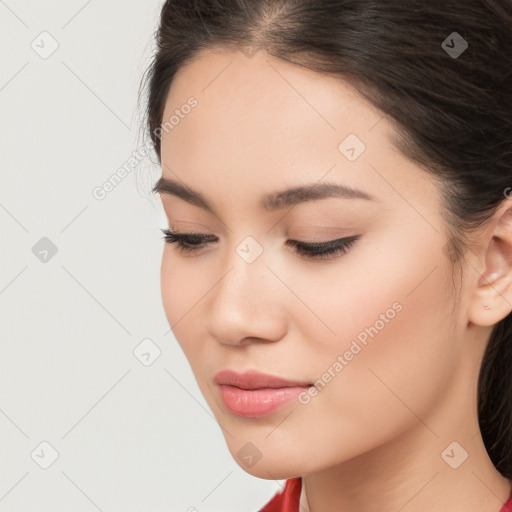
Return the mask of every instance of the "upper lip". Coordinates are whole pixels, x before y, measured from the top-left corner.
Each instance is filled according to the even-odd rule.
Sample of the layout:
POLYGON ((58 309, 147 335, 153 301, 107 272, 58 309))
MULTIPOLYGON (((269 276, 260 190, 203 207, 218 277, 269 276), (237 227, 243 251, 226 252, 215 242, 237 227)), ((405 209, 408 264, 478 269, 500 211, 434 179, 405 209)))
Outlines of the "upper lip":
POLYGON ((241 389, 277 388, 301 386, 302 387, 311 385, 312 384, 302 381, 291 381, 283 378, 253 370, 249 370, 243 373, 238 373, 232 370, 226 369, 215 374, 214 379, 216 384, 224 385, 229 385, 237 387, 241 389))

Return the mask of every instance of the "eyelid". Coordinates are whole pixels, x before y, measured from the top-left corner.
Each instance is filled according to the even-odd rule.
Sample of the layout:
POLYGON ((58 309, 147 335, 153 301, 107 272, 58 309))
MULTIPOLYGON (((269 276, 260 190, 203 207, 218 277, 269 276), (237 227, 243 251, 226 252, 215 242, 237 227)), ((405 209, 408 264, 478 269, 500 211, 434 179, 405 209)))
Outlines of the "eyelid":
POLYGON ((348 236, 356 230, 357 226, 334 227, 330 226, 316 226, 310 224, 306 225, 296 225, 286 230, 286 237, 303 239, 309 237, 322 237, 328 240, 343 238, 348 236))
POLYGON ((176 220, 172 222, 169 221, 169 229, 173 232, 180 234, 204 234, 213 235, 213 232, 205 225, 198 222, 192 222, 181 220, 176 220))

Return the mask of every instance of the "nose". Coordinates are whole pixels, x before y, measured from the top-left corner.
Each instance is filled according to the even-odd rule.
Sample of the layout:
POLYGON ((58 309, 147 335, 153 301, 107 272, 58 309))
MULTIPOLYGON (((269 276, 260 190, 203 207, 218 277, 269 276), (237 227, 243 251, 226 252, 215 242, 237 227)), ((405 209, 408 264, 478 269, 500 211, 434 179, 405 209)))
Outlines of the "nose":
POLYGON ((284 286, 268 266, 263 254, 251 263, 247 262, 236 253, 229 261, 227 270, 213 291, 208 314, 210 333, 218 342, 226 345, 241 346, 256 342, 275 342, 282 338, 285 334, 287 326, 283 294, 284 286))

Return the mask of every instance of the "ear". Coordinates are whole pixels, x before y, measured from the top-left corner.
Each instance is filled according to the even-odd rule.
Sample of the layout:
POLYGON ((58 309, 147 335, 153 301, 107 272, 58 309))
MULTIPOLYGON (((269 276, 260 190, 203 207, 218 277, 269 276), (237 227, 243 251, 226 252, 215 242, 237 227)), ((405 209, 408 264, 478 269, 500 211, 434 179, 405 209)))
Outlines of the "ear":
POLYGON ((469 316, 468 320, 477 325, 484 326, 491 326, 497 323, 509 314, 512 310, 512 201, 509 197, 496 213, 490 225, 490 229, 486 229, 482 239, 484 246, 485 261, 479 266, 484 268, 479 277, 468 311, 469 316))

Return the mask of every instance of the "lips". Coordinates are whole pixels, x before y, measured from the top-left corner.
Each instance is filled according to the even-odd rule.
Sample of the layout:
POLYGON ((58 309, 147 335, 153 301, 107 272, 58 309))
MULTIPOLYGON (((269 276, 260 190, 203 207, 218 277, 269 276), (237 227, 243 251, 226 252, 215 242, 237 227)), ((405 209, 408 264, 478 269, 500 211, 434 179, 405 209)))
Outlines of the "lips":
POLYGON ((251 418, 262 418, 272 414, 292 403, 298 395, 308 389, 312 384, 302 381, 293 381, 272 375, 259 372, 255 370, 249 370, 243 373, 238 373, 231 370, 223 370, 214 375, 214 380, 218 387, 219 395, 226 409, 236 416, 251 418))
POLYGON ((307 387, 313 384, 303 381, 291 381, 283 378, 253 370, 249 370, 243 373, 238 373, 231 370, 223 370, 214 375, 214 382, 219 385, 226 385, 238 387, 238 388, 248 390, 268 388, 274 388, 274 389, 290 387, 307 387))

